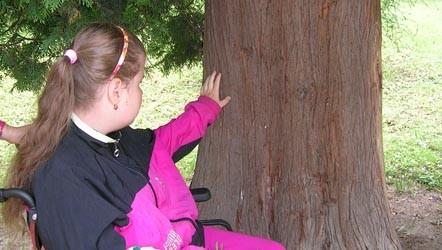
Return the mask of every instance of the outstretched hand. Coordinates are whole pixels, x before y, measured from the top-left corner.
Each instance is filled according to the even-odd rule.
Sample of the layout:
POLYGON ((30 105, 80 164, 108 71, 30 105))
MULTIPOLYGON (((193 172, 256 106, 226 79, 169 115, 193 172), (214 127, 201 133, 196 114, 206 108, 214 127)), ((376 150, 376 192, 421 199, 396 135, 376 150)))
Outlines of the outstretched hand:
POLYGON ((219 104, 218 105, 222 108, 228 104, 231 99, 230 95, 224 98, 225 99, 220 100, 219 93, 219 88, 221 77, 221 73, 217 73, 215 70, 211 75, 207 77, 201 89, 200 95, 201 93, 201 95, 209 97, 219 104))
POLYGON ((24 135, 28 129, 30 125, 27 125, 19 127, 14 127, 9 125, 5 123, 3 126, 3 128, 0 134, 0 140, 4 140, 12 144, 19 144, 21 139, 24 135))

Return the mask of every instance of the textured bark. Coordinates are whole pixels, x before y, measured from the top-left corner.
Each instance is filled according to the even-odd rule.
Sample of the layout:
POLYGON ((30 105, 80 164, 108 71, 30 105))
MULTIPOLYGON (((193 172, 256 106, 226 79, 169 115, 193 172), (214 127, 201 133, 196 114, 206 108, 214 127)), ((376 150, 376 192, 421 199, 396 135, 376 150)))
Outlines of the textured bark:
POLYGON ((222 95, 232 95, 232 100, 210 131, 200 147, 193 186, 208 186, 214 195, 210 202, 200 205, 201 217, 218 217, 228 219, 236 230, 272 238, 280 241, 289 249, 399 249, 400 245, 389 216, 389 208, 385 197, 381 124, 380 13, 380 0, 207 0, 204 45, 204 76, 215 69, 223 72, 222 95))

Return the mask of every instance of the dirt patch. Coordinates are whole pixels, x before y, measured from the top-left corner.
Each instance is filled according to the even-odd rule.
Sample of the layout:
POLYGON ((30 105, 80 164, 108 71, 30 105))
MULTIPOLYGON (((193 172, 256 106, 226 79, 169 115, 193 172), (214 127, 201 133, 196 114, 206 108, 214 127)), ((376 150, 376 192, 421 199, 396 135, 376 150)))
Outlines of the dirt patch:
MULTIPOLYGON (((405 193, 401 194, 394 192, 392 188, 387 187, 387 196, 390 203, 392 218, 402 246, 404 250, 438 250, 442 249, 442 193, 429 191, 422 189, 418 189, 410 193, 405 193)), ((0 249, 31 249, 29 240, 26 234, 24 238, 14 239, 13 240, 0 223, 0 249)))
POLYGON ((421 189, 417 189, 412 192, 400 194, 395 192, 389 186, 387 189, 387 196, 389 201, 392 214, 392 218, 402 246, 404 250, 439 249, 442 249, 442 193, 434 192, 421 189))

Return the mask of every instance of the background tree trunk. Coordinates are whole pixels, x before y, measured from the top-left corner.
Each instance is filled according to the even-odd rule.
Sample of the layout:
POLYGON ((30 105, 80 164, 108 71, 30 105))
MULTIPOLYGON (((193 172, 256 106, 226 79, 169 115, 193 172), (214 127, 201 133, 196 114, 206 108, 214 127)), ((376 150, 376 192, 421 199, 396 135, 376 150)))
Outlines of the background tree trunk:
POLYGON ((193 186, 207 185, 213 192, 213 200, 200 206, 201 217, 220 217, 229 220, 236 230, 272 238, 282 242, 289 249, 399 249, 400 245, 389 217, 389 207, 385 198, 381 123, 380 0, 272 0, 206 0, 204 50, 204 76, 215 70, 223 72, 222 95, 231 95, 232 99, 200 147, 193 186))

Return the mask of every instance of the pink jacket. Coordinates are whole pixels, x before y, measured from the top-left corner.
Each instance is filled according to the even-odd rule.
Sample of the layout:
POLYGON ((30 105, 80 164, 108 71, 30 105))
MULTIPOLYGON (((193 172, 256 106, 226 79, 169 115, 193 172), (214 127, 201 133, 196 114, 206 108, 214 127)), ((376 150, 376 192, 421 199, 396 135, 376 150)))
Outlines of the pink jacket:
POLYGON ((123 227, 115 227, 116 231, 125 239, 127 249, 134 246, 147 247, 152 247, 156 249, 201 249, 200 247, 189 246, 196 229, 188 219, 173 223, 171 221, 186 218, 196 221, 198 214, 196 204, 184 180, 172 159, 173 153, 181 146, 203 137, 209 124, 214 122, 221 109, 215 101, 205 96, 200 96, 197 100, 186 105, 185 112, 165 125, 155 129, 155 142, 152 154, 148 173, 152 187, 147 185, 138 192, 132 204, 132 211, 128 214, 129 224, 123 227), (155 194, 158 204, 158 208, 155 203, 155 194))

